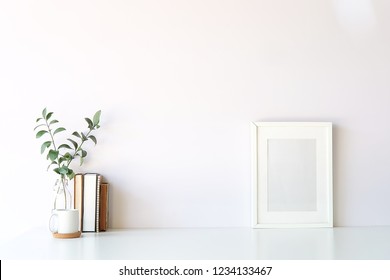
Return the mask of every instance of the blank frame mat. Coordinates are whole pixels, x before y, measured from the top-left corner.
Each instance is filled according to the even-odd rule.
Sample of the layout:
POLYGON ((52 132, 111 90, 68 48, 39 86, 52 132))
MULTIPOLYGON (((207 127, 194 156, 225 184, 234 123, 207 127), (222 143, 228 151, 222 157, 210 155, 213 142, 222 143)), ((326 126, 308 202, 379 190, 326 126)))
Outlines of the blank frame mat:
POLYGON ((316 185, 316 139, 270 139, 268 142, 268 182, 269 189, 268 194, 268 211, 315 211, 317 208, 316 194, 317 196, 316 185))

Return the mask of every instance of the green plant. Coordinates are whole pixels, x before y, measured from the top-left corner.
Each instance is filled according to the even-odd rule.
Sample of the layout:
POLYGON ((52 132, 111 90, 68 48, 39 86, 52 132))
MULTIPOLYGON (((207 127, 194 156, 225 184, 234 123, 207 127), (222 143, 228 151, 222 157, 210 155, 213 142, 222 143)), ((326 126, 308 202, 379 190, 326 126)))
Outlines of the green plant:
POLYGON ((70 137, 66 139, 69 142, 58 145, 58 144, 55 140, 55 135, 67 130, 64 127, 58 126, 59 121, 53 118, 53 112, 48 112, 46 108, 42 112, 42 117, 40 117, 36 120, 37 126, 33 129, 38 131, 36 134, 36 138, 40 138, 44 136, 49 136, 41 146, 41 154, 48 150, 46 158, 50 161, 50 163, 47 170, 54 166, 54 172, 64 177, 66 176, 71 180, 75 174, 73 170, 69 167, 73 160, 78 157, 80 160, 80 167, 83 163, 87 153, 83 148, 83 144, 90 140, 97 144, 97 140, 95 136, 90 133, 100 128, 100 122, 101 110, 97 111, 92 118, 85 118, 88 125, 88 130, 86 133, 74 131, 70 137))

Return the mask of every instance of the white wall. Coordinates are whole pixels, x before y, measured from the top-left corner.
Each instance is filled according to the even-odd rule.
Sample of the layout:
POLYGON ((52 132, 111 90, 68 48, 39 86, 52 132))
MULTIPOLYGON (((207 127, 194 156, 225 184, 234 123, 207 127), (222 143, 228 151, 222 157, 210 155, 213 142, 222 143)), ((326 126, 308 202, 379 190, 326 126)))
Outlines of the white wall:
POLYGON ((51 201, 51 189, 55 176, 45 171, 47 163, 39 153, 40 141, 35 139, 33 130, 35 119, 46 105, 70 131, 84 128, 84 117, 92 115, 97 109, 102 109, 102 128, 97 132, 98 146, 90 148, 87 163, 77 171, 102 172, 112 186, 111 227, 250 227, 250 121, 330 121, 334 123, 334 178, 335 222, 337 226, 390 225, 390 148, 389 108, 390 100, 390 3, 384 0, 296 1, 215 0, 167 1, 86 1, 0 1, 0 29, 1 157, 0 218, 4 227, 20 230, 32 224, 46 224, 51 201))

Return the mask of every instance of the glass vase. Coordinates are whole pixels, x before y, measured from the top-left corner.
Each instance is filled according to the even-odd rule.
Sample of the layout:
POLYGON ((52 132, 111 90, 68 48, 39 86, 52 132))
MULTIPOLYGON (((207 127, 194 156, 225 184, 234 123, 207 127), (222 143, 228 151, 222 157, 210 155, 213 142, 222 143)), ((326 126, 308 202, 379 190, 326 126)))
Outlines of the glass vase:
POLYGON ((68 185, 68 181, 65 176, 62 176, 56 180, 53 190, 54 190, 55 194, 54 200, 53 207, 54 210, 59 209, 72 209, 72 196, 69 190, 68 185))

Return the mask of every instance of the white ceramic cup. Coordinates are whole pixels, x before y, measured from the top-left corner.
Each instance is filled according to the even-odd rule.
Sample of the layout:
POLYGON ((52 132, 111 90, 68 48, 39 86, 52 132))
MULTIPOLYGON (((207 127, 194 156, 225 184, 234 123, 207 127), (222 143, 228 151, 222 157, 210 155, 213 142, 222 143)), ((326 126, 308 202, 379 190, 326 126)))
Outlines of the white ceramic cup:
POLYGON ((75 233, 79 231, 79 210, 77 209, 56 209, 58 210, 53 210, 52 214, 50 218, 49 225, 51 232, 55 233, 64 234, 75 233))

